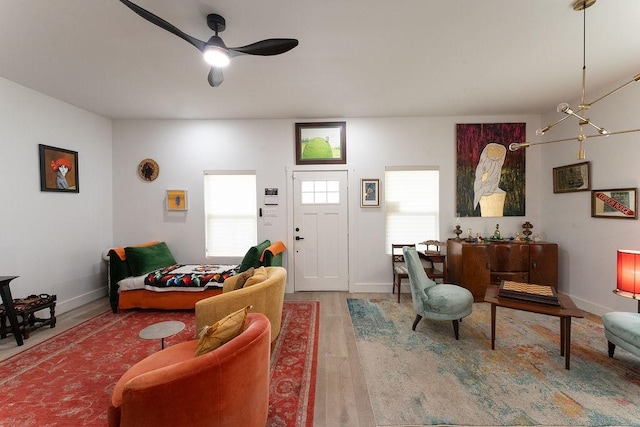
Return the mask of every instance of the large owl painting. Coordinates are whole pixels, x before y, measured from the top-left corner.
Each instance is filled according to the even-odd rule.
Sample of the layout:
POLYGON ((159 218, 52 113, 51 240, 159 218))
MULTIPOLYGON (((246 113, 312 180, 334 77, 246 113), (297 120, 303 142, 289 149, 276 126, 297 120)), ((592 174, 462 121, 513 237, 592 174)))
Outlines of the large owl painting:
POLYGON ((508 147, 512 142, 521 143, 526 141, 526 123, 505 123, 485 124, 456 124, 456 135, 457 163, 457 202, 456 211, 462 217, 484 217, 525 216, 525 167, 526 161, 525 150, 509 151, 508 147))

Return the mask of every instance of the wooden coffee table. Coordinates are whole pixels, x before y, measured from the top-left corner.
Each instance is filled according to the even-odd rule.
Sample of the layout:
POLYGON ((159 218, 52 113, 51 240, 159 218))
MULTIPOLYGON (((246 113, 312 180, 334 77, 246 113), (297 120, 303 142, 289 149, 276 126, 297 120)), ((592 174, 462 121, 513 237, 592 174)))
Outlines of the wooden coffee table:
POLYGON ((560 319, 560 354, 565 357, 565 368, 570 370, 570 353, 571 317, 584 318, 584 312, 578 308, 568 295, 557 293, 561 307, 519 300, 510 298, 498 297, 497 294, 499 287, 496 285, 488 285, 485 295, 485 302, 491 303, 491 349, 495 349, 496 306, 502 307, 559 317, 560 319))

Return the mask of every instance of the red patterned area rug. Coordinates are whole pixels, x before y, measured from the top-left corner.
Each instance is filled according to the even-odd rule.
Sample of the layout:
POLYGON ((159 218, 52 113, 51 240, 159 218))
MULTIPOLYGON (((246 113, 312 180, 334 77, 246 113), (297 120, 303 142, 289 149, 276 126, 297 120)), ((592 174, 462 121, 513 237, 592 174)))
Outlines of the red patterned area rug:
MULTIPOLYGON (((179 334, 165 339, 165 347, 194 338, 194 311, 169 312, 165 311, 130 311, 115 315, 110 312, 106 312, 18 354, 0 362, 0 427, 89 426, 105 426, 107 422, 107 407, 114 385, 123 373, 135 363, 160 349, 160 340, 145 340, 138 337, 139 331, 150 324, 167 320, 180 320, 188 326, 179 334)), ((284 301, 282 328, 271 357, 271 379, 268 427, 312 426, 315 394, 319 313, 319 301, 284 301)))

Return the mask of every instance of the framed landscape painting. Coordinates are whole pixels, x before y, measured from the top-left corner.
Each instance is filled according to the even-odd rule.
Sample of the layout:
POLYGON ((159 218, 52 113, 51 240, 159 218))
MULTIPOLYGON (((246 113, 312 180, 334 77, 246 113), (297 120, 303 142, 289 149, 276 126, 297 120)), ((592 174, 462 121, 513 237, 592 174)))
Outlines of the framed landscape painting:
POLYGON ((40 175, 41 191, 58 192, 79 193, 78 154, 77 152, 65 149, 39 144, 40 175))
POLYGON ((296 135, 295 139, 296 165, 312 164, 346 164, 346 122, 314 122, 310 123, 295 123, 295 129, 296 135))

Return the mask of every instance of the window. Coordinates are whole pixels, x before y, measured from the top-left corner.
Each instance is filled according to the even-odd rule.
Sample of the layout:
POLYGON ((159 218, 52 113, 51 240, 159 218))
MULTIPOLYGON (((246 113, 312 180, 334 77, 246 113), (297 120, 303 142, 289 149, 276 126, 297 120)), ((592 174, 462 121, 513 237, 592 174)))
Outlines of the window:
POLYGON ((249 247, 256 245, 257 241, 257 196, 255 171, 205 171, 204 182, 206 250, 206 257, 213 257, 218 256, 229 257, 244 256, 249 247))
POLYGON ((431 239, 439 240, 439 169, 432 167, 387 167, 385 171, 385 201, 386 223, 386 253, 390 255, 392 243, 416 243, 431 239))

